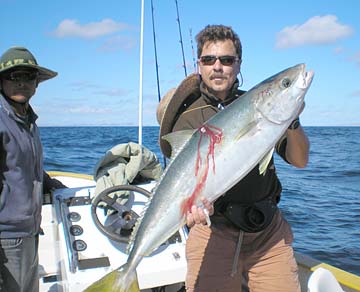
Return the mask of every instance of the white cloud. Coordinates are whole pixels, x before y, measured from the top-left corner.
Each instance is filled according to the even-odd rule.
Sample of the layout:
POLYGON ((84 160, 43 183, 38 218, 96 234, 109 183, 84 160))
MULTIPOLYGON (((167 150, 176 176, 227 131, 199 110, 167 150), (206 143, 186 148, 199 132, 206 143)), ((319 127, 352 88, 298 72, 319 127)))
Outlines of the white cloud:
POLYGON ((119 88, 117 89, 102 90, 94 92, 94 94, 98 95, 102 95, 112 97, 122 97, 129 94, 129 92, 131 91, 119 88))
POLYGON ((286 27, 277 34, 276 47, 282 49, 301 46, 308 45, 318 45, 335 43, 339 39, 344 38, 350 36, 353 32, 352 26, 344 25, 339 23, 337 17, 334 15, 327 15, 323 16, 315 16, 311 18, 301 25, 297 25, 286 27))
POLYGON ((99 46, 99 51, 107 53, 110 52, 115 52, 119 50, 119 49, 123 50, 130 51, 137 45, 137 41, 132 37, 124 36, 116 36, 114 37, 109 39, 105 41, 105 42, 100 48, 99 46))
POLYGON ((58 26, 54 32, 55 36, 60 38, 69 37, 76 37, 89 39, 112 34, 119 31, 125 30, 130 28, 130 26, 124 23, 117 22, 111 19, 104 19, 99 22, 93 22, 85 24, 79 24, 78 20, 72 19, 64 19, 58 26))
POLYGON ((355 62, 359 67, 360 65, 360 52, 357 52, 357 53, 353 55, 350 57, 350 61, 355 62))
POLYGON ((87 81, 75 81, 70 84, 70 87, 72 87, 74 91, 81 91, 85 89, 94 88, 99 88, 100 86, 94 83, 87 81))
POLYGON ((342 47, 337 47, 334 49, 334 53, 337 54, 341 54, 345 52, 345 49, 342 47))
POLYGON ((112 112, 112 110, 110 109, 87 106, 80 106, 76 107, 73 107, 68 109, 68 112, 74 114, 107 114, 112 112))
POLYGON ((360 97, 360 90, 352 92, 350 96, 356 97, 360 97))

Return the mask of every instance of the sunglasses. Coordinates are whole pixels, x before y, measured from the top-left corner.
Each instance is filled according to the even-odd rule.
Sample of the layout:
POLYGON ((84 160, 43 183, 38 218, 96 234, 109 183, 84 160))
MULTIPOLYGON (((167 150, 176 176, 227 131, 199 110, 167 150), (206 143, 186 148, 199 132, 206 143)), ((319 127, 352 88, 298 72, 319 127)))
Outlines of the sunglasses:
POLYGON ((14 71, 4 76, 4 79, 15 82, 21 82, 34 81, 38 76, 38 72, 36 71, 14 71))
POLYGON ((202 65, 209 66, 214 65, 217 59, 219 59, 220 63, 225 66, 232 66, 234 63, 235 62, 239 60, 239 58, 235 56, 226 55, 224 56, 220 56, 218 57, 214 55, 204 55, 206 56, 201 56, 199 60, 202 65))

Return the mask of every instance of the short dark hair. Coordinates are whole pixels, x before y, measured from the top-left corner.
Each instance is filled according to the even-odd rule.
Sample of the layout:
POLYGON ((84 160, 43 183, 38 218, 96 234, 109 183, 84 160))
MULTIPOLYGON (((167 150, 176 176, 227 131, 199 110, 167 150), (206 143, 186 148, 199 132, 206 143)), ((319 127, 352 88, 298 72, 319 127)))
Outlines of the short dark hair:
POLYGON ((236 52, 240 60, 242 59, 242 47, 241 42, 237 34, 233 30, 230 26, 218 25, 208 25, 196 35, 197 47, 197 54, 198 58, 201 56, 204 45, 207 41, 213 42, 220 41, 231 40, 235 46, 236 52))

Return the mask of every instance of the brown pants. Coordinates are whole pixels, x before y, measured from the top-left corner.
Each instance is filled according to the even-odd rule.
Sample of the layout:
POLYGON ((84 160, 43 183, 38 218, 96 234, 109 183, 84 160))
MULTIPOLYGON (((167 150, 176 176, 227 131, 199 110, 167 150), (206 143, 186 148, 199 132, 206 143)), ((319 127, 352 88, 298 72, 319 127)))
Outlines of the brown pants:
POLYGON ((186 292, 241 292, 243 283, 252 292, 300 292, 300 286, 298 278, 297 267, 292 248, 293 236, 290 226, 278 210, 270 225, 263 231, 256 233, 244 233, 240 254, 237 264, 237 274, 231 276, 236 248, 239 238, 239 231, 223 218, 212 220, 212 227, 197 225, 191 228, 187 242, 186 249, 188 268, 186 280, 186 292))

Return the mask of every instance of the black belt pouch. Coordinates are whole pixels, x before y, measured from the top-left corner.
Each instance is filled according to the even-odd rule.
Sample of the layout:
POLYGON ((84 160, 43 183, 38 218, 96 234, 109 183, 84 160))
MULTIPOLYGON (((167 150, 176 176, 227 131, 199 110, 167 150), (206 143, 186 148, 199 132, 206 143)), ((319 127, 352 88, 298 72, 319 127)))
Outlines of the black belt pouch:
POLYGON ((273 202, 271 198, 267 198, 263 200, 250 205, 247 205, 231 203, 228 204, 223 215, 234 225, 241 230, 252 233, 258 232, 263 230, 270 224, 275 213, 277 209, 277 205, 273 202))

